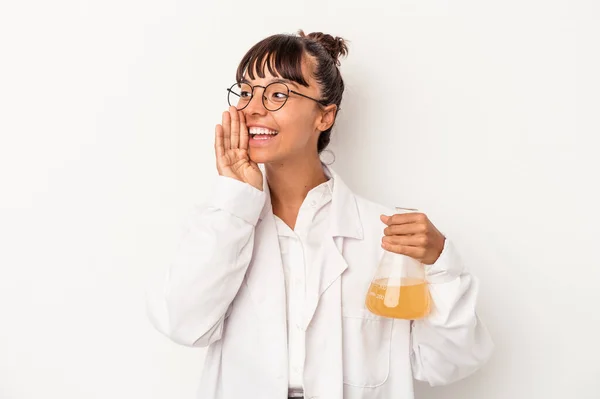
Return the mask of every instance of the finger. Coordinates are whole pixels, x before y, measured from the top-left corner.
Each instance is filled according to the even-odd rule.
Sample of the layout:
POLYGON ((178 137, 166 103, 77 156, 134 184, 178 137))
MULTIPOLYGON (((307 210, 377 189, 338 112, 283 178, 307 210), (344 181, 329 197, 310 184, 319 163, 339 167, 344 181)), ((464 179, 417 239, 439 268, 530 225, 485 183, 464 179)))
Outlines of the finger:
POLYGON ((245 116, 243 112, 239 111, 240 123, 240 141, 239 148, 242 149, 248 149, 249 138, 249 134, 245 119, 245 116))
POLYGON ((424 235, 408 235, 404 236, 386 236, 382 237, 382 243, 385 243, 393 245, 407 246, 418 247, 426 248, 429 243, 428 237, 424 235))
POLYGON ((414 223, 425 222, 428 220, 426 215, 422 213, 412 212, 411 213, 397 214, 391 216, 381 215, 380 220, 388 225, 414 223))
POLYGON ((232 106, 228 109, 231 117, 231 149, 235 149, 239 148, 240 138, 240 123, 239 119, 238 110, 232 106))
POLYGON ((223 136, 223 147, 225 151, 231 149, 230 131, 231 129, 231 117, 229 112, 225 111, 223 114, 222 118, 223 136))
POLYGON ((427 225, 418 223, 410 223, 406 224, 394 224, 389 226, 384 229, 384 233, 386 236, 399 235, 419 234, 423 234, 427 233, 427 225))
POLYGON ((422 248, 410 246, 394 245, 395 244, 382 243, 382 247, 386 250, 392 252, 405 255, 420 261, 423 259, 426 254, 426 249, 422 248))
POLYGON ((221 125, 217 124, 215 128, 215 152, 217 157, 217 161, 222 157, 224 156, 225 151, 223 145, 224 147, 224 136, 223 128, 221 125))

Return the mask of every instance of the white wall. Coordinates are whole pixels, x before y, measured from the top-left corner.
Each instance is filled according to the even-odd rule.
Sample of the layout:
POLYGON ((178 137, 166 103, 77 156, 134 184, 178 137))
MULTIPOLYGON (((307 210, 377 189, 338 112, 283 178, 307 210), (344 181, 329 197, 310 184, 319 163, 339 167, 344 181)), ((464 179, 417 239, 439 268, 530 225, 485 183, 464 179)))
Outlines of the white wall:
POLYGON ((225 90, 243 53, 255 42, 272 33, 320 30, 350 39, 350 54, 342 66, 347 89, 332 148, 337 156, 335 168, 358 193, 388 205, 418 206, 455 241, 470 269, 482 280, 480 311, 498 346, 491 362, 475 376, 445 388, 418 387, 417 399, 507 399, 600 398, 599 262, 598 121, 600 88, 598 73, 599 4, 595 1, 513 0, 486 2, 472 0, 334 1, 214 1, 120 0, 88 1, 3 1, 0 15, 0 399, 60 398, 65 399, 194 398, 204 351, 175 346, 152 329, 144 314, 143 287, 148 275, 165 267, 176 249, 182 219, 191 205, 203 199, 215 170, 212 147, 213 129, 226 105, 225 90))

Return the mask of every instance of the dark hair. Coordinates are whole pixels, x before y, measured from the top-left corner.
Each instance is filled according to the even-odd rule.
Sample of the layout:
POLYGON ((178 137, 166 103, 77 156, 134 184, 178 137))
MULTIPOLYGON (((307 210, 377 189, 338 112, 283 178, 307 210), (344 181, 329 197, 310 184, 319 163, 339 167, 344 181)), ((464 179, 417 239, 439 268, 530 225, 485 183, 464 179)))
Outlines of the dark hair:
MULTIPOLYGON (((236 78, 238 82, 242 81, 246 71, 251 79, 255 79, 255 71, 261 79, 265 77, 265 67, 274 76, 280 76, 306 87, 309 85, 302 74, 302 63, 305 53, 316 58, 316 63, 313 74, 321 89, 323 102, 327 104, 336 104, 339 111, 344 89, 344 83, 339 68, 340 62, 338 57, 347 55, 348 49, 344 39, 320 32, 316 32, 305 35, 303 31, 299 30, 298 35, 284 34, 276 34, 262 40, 253 46, 242 59, 237 69, 236 78)), ((320 133, 318 143, 318 154, 326 148, 330 141, 332 127, 320 133)))

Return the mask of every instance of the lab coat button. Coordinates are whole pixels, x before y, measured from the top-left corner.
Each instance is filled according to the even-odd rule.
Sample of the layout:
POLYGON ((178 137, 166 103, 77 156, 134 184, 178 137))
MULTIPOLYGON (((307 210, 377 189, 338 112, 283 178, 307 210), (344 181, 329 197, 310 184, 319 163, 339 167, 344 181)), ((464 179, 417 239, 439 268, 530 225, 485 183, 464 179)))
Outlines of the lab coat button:
POLYGON ((315 206, 316 208, 317 202, 314 200, 310 202, 310 206, 314 208, 315 206))

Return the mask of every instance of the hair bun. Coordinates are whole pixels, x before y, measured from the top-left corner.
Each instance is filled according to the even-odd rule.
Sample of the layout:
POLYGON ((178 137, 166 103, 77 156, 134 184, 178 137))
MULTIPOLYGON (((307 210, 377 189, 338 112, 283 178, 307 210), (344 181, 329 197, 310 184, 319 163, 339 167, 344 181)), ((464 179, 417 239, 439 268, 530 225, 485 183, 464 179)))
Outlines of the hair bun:
POLYGON ((339 66, 340 64, 339 57, 348 55, 348 48, 344 39, 340 37, 334 37, 331 35, 320 32, 314 32, 307 35, 301 30, 299 30, 299 35, 310 40, 320 43, 334 60, 335 64, 339 66))

